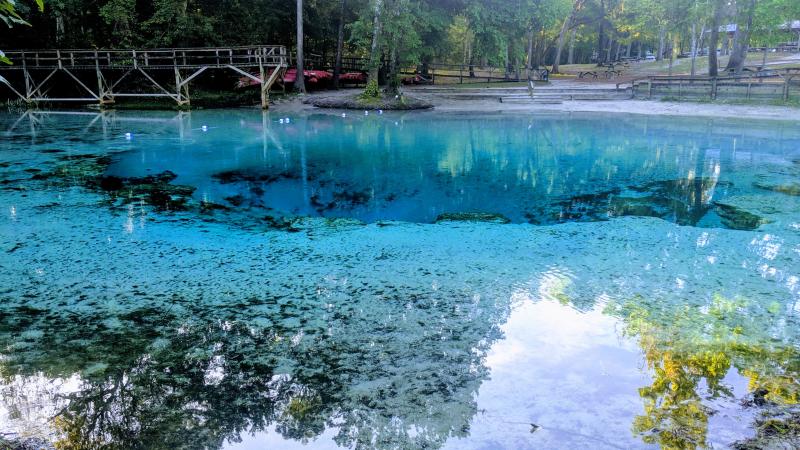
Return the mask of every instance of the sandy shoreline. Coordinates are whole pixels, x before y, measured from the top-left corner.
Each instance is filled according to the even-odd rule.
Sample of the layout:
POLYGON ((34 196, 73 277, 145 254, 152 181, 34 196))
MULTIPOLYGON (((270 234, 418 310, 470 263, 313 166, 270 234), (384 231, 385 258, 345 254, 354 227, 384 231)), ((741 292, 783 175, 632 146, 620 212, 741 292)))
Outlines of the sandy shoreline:
MULTIPOLYGON (((577 112, 590 112, 699 117, 711 117, 800 121, 800 108, 765 105, 738 105, 683 102, 671 102, 656 100, 634 100, 566 101, 556 104, 534 103, 501 103, 495 100, 454 100, 441 95, 408 89, 406 93, 412 96, 416 95, 434 104, 434 111, 447 112, 577 112)), ((303 103, 299 98, 285 103, 274 105, 270 110, 287 112, 319 109, 303 103)), ((352 93, 352 90, 330 91, 308 94, 308 97, 330 97, 352 93)))

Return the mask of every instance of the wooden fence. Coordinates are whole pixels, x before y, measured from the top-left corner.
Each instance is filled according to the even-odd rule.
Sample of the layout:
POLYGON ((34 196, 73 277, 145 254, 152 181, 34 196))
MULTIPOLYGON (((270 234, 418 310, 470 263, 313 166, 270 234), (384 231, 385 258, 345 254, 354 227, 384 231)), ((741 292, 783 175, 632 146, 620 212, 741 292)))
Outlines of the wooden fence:
POLYGON ((712 100, 723 99, 748 100, 766 102, 781 101, 785 102, 791 100, 800 99, 800 68, 788 68, 761 71, 756 73, 734 76, 709 77, 667 76, 651 76, 617 84, 618 88, 630 85, 632 98, 644 99, 663 98, 668 97, 673 98, 695 100, 708 99, 712 100))

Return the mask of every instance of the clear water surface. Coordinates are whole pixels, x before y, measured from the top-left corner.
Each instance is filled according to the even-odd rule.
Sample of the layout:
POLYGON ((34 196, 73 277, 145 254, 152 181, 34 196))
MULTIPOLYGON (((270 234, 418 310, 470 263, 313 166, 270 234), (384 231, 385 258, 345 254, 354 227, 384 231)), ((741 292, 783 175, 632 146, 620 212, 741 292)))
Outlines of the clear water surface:
POLYGON ((245 109, 183 113, 2 113, 0 117, 0 431, 7 437, 38 437, 68 448, 657 448, 720 448, 752 436, 762 403, 790 406, 800 396, 800 128, 796 123, 589 114, 370 114, 312 113, 287 117, 245 109))

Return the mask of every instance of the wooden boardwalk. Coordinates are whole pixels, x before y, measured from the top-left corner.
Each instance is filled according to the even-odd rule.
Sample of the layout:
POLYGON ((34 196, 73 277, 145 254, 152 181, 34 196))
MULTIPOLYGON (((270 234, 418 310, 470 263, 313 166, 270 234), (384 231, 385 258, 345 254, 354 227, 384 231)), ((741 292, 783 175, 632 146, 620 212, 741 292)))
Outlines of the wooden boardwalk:
POLYGON ((269 91, 276 80, 283 75, 290 61, 285 46, 245 46, 247 47, 89 50, 41 50, 9 51, 4 54, 12 61, 13 65, 0 65, 0 81, 22 100, 29 104, 40 102, 96 102, 102 105, 113 104, 116 97, 169 97, 181 107, 190 103, 189 82, 207 70, 231 70, 252 79, 260 84, 262 108, 268 109, 269 91), (69 76, 61 79, 73 81, 80 90, 82 96, 64 98, 47 96, 48 91, 55 81, 53 77, 61 71, 69 76), (145 82, 153 88, 154 92, 126 92, 117 89, 122 81, 134 76, 142 76, 145 82), (160 83, 152 76, 155 71, 171 71, 174 76, 174 83, 160 83), (22 73, 21 80, 15 79, 17 86, 3 74, 22 73))

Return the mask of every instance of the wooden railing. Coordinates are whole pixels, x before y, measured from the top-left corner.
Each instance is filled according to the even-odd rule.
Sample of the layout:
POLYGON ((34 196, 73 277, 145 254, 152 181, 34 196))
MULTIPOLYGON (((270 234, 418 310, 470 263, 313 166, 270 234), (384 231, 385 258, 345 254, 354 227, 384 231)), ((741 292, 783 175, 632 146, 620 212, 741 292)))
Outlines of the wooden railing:
POLYGON ((54 69, 58 68, 81 69, 96 68, 105 69, 154 68, 182 68, 219 67, 232 66, 244 68, 249 67, 258 67, 260 63, 268 67, 287 66, 288 57, 284 46, 248 46, 242 47, 196 48, 142 49, 66 50, 24 50, 8 51, 4 54, 11 60, 12 65, 1 67, 5 69, 54 69))
POLYGON ((800 94, 800 67, 796 68, 768 69, 755 72, 716 77, 700 76, 651 76, 634 79, 617 84, 617 88, 631 88, 631 96, 641 98, 665 97, 690 98, 704 98, 717 99, 721 94, 727 98, 735 98, 748 100, 755 99, 763 99, 787 101, 794 95, 800 94))

